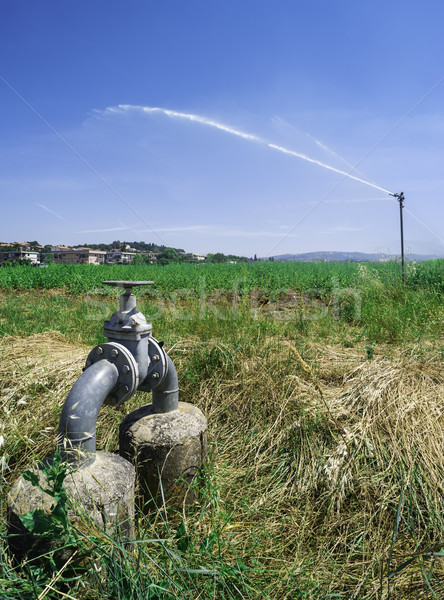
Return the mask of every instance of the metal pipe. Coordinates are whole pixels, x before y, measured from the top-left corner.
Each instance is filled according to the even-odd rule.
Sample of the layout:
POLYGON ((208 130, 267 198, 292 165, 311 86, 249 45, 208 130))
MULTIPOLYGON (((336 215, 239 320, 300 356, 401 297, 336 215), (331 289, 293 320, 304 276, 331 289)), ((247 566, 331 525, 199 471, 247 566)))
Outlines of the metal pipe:
POLYGON ((74 384, 68 395, 63 407, 59 423, 58 438, 58 443, 65 461, 78 463, 78 466, 85 466, 94 462, 96 449, 96 423, 99 411, 105 399, 115 388, 118 382, 119 372, 116 365, 106 360, 100 360, 86 369, 74 384))
POLYGON ((170 357, 165 353, 167 364, 166 374, 160 382, 152 392, 152 402, 154 413, 163 413, 170 412, 178 408, 179 396, 179 389, 177 372, 170 357))
POLYGON ((405 197, 403 192, 399 193, 390 193, 390 195, 398 199, 400 211, 400 228, 401 250, 401 263, 402 283, 405 284, 405 270, 404 247, 404 243, 403 220, 403 212, 405 197))
POLYGON ((404 205, 403 202, 405 199, 404 194, 401 192, 398 196, 399 203, 400 209, 400 227, 401 249, 401 259, 402 279, 402 283, 405 284, 405 271, 404 248, 404 244, 403 221, 403 209, 404 205))

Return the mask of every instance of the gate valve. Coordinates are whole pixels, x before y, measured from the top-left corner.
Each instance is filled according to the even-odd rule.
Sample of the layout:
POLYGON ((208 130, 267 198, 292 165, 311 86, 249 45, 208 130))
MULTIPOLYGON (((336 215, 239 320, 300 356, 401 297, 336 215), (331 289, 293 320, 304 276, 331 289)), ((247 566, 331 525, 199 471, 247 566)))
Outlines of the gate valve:
POLYGON ((112 315, 109 320, 104 322, 104 333, 108 340, 92 349, 87 357, 84 371, 74 384, 64 404, 59 423, 59 444, 66 459, 86 465, 94 462, 96 450, 96 422, 99 411, 103 404, 118 406, 124 403, 138 390, 152 392, 152 412, 157 413, 165 413, 177 410, 179 401, 179 389, 176 369, 170 358, 162 348, 163 344, 154 339, 151 334, 152 326, 137 308, 135 295, 131 293, 134 286, 151 285, 152 281, 116 281, 102 281, 103 284, 123 288, 124 292, 120 297, 119 310, 112 315))
POLYGON ((165 352, 162 348, 163 343, 156 340, 151 335, 152 325, 136 307, 136 297, 132 292, 133 287, 153 284, 153 281, 133 281, 113 280, 101 282, 105 285, 123 288, 125 292, 120 296, 119 309, 104 324, 104 335, 108 338, 108 342, 95 347, 87 357, 86 368, 99 361, 105 359, 115 364, 119 372, 119 379, 117 388, 105 399, 104 404, 115 406, 121 405, 127 400, 138 390, 150 392, 158 386, 164 378, 168 369, 168 362, 165 352))
POLYGON ((143 314, 137 311, 136 306, 136 297, 132 292, 132 288, 136 286, 146 285, 150 285, 154 283, 153 281, 117 281, 102 281, 102 284, 124 288, 125 292, 120 297, 120 310, 114 313, 109 320, 104 322, 104 332, 106 337, 116 339, 124 338, 122 339, 140 340, 142 335, 151 332, 151 323, 147 322, 143 314))

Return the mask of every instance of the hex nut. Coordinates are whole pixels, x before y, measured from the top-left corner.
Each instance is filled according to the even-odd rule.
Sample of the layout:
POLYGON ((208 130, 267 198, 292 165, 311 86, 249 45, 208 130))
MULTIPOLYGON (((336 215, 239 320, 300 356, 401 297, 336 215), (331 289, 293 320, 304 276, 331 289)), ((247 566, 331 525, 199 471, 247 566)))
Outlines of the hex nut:
POLYGON ((102 355, 103 353, 103 348, 99 346, 97 349, 97 353, 98 355, 102 355))
POLYGON ((124 365, 122 368, 122 372, 125 374, 129 373, 130 371, 130 367, 128 365, 124 365))
POLYGON ((115 348, 111 350, 111 356, 114 358, 116 358, 119 354, 118 350, 115 348))
POLYGON ((160 359, 160 358, 159 354, 154 354, 152 358, 154 362, 155 361, 159 361, 160 359))
POLYGON ((160 375, 157 373, 153 373, 151 377, 153 378, 151 379, 159 379, 160 375))

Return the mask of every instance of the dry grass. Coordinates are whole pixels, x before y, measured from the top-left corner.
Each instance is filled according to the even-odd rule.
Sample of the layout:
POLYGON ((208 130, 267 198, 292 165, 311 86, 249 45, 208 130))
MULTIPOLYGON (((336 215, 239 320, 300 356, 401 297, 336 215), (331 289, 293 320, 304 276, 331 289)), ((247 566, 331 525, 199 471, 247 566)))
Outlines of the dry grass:
MULTIPOLYGON (((270 597, 291 600, 299 578, 321 583, 323 593, 340 593, 342 598, 444 598, 442 560, 432 555, 444 545, 443 485, 444 477, 444 377, 439 353, 401 353, 366 361, 364 348, 344 348, 304 342, 303 352, 294 340, 288 346, 273 337, 247 343, 242 347, 194 338, 179 340, 168 350, 177 367, 182 389, 182 400, 196 403, 209 417, 212 463, 201 507, 186 514, 188 528, 201 538, 217 527, 230 543, 224 546, 227 560, 239 558, 248 566, 266 568, 260 584, 268 586, 270 597), (423 581, 433 562, 436 579, 431 578, 430 587, 423 581), (403 568, 403 563, 416 554, 417 558, 403 568), (399 567, 399 573, 387 579, 399 567)), ((34 455, 44 456, 54 452, 59 411, 71 386, 80 373, 89 347, 73 344, 58 333, 50 332, 23 338, 3 337, 0 371, 1 434, 4 439, 2 465, 4 481, 10 482, 34 455)), ((98 423, 99 445, 115 450, 118 424, 123 417, 113 409, 103 408, 98 423)), ((137 394, 125 411, 147 401, 146 395, 137 394)))
MULTIPOLYGON (((288 346, 272 339, 243 355, 239 351, 235 357, 236 371, 232 377, 210 377, 201 382, 198 402, 209 416, 214 434, 216 478, 222 482, 223 496, 231 510, 227 529, 237 552, 256 541, 263 560, 274 568, 281 563, 282 586, 276 597, 285 597, 289 573, 297 573, 309 555, 317 578, 329 583, 330 591, 352 593, 351 597, 380 597, 417 598, 427 586, 424 582, 424 573, 434 562, 434 573, 442 579, 444 571, 441 559, 426 555, 444 546, 443 484, 444 476, 444 377, 439 353, 392 352, 393 358, 378 356, 372 360, 365 360, 365 349, 305 344, 305 354, 316 357, 314 370, 302 359, 293 342, 288 346), (415 554, 422 557, 403 568, 388 581, 388 576, 415 554)), ((229 347, 212 342, 188 341, 174 348, 175 360, 184 364, 190 349, 199 347, 210 355, 215 348, 226 372, 233 361, 229 347)), ((444 589, 435 581, 437 597, 444 597, 444 589)))
MULTIPOLYGON (((6 336, 1 339, 3 360, 0 364, 0 396, 1 432, 4 438, 6 451, 9 455, 9 468, 23 468, 31 455, 44 456, 54 450, 58 424, 56 415, 72 385, 81 370, 85 357, 85 347, 72 345, 58 332, 48 332, 31 336, 25 339, 21 337, 6 336)), ((6 468, 4 455, 2 468, 6 468)))

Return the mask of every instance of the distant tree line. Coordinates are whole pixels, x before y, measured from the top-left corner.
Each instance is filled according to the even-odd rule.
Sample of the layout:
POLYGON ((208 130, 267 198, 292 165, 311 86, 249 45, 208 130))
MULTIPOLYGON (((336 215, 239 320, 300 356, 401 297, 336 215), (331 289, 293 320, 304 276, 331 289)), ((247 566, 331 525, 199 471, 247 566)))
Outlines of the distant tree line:
MULTIPOLYGON (((116 250, 125 251, 128 246, 139 252, 154 253, 162 253, 169 248, 164 245, 160 245, 152 243, 147 243, 143 241, 133 241, 131 242, 116 240, 108 244, 103 243, 97 244, 82 244, 82 247, 106 251, 116 250)), ((185 251, 182 249, 174 248, 177 253, 185 251)))
MULTIPOLYGON (((163 265, 171 263, 190 262, 225 263, 226 262, 251 262, 250 258, 230 254, 226 255, 220 252, 213 254, 207 254, 205 261, 200 261, 193 257, 191 253, 186 253, 182 248, 174 248, 141 241, 138 242, 134 241, 130 242, 124 241, 116 240, 109 244, 83 244, 83 247, 108 251, 115 249, 125 251, 127 246, 141 253, 158 253, 157 262, 163 265)), ((133 264, 145 262, 149 262, 149 259, 145 259, 141 256, 137 256, 132 260, 133 264)))

